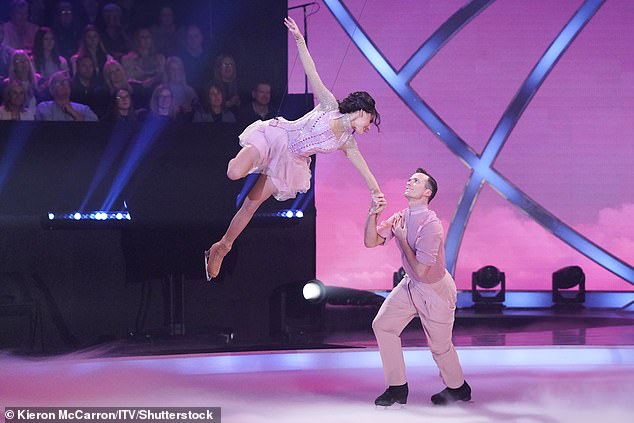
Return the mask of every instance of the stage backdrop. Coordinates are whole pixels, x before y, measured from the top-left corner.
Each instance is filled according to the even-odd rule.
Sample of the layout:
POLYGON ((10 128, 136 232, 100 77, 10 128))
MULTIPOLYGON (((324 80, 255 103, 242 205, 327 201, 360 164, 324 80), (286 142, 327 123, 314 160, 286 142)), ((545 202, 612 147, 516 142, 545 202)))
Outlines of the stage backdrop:
MULTIPOLYGON (((634 57, 631 44, 634 37, 634 10, 630 0, 585 1, 577 0, 507 0, 470 2, 465 0, 419 1, 346 0, 341 2, 326 0, 308 8, 309 47, 324 82, 340 99, 352 91, 367 90, 375 97, 382 116, 381 131, 358 137, 359 145, 390 203, 384 217, 406 206, 403 183, 417 167, 423 166, 437 178, 441 190, 432 204, 448 232, 472 171, 470 166, 446 145, 442 137, 432 132, 375 68, 382 57, 397 73, 436 30, 458 12, 471 15, 420 69, 416 68, 409 86, 478 158, 482 154, 499 122, 521 87, 530 88, 529 74, 574 15, 580 13, 571 25, 587 20, 530 100, 490 166, 508 185, 487 179, 475 200, 457 255, 455 274, 459 289, 470 289, 471 272, 485 265, 495 265, 506 273, 508 290, 550 290, 551 272, 575 263, 585 270, 589 290, 633 290, 632 285, 579 252, 538 222, 559 230, 569 227, 579 234, 583 243, 593 243, 625 263, 634 264, 634 142, 634 57), (335 10, 342 3, 379 52, 371 62, 339 23, 345 15, 335 10), (510 185, 525 208, 513 204, 502 191, 510 185)), ((362 180, 341 153, 319 159, 316 170, 317 241, 317 276, 326 284, 369 289, 390 288, 393 273, 400 265, 396 247, 365 249, 361 238, 370 198, 362 180)), ((294 43, 289 37, 289 91, 304 92, 303 72, 294 43)), ((303 28, 302 8, 289 12, 303 28)), ((560 50, 570 30, 553 47, 560 50)), ((307 2, 290 0, 289 7, 307 2)))

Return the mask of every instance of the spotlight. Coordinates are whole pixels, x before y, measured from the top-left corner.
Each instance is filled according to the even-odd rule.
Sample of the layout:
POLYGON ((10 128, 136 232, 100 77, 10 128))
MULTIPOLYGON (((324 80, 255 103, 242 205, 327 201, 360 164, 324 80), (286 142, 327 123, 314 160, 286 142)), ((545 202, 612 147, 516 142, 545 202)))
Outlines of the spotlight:
POLYGON ((472 273, 472 299, 476 309, 480 308, 490 310, 494 309, 500 311, 505 300, 505 274, 493 265, 487 265, 477 271, 472 273))
POLYGON ((321 319, 325 303, 325 289, 322 282, 316 280, 308 281, 297 281, 284 284, 276 288, 271 294, 269 303, 270 333, 273 337, 282 337, 288 340, 299 334, 303 335, 309 332, 317 332, 321 327, 321 319))
POLYGON ((585 301, 585 275, 581 267, 575 265, 562 268, 552 273, 552 301, 556 306, 563 305, 568 305, 581 306, 585 301))

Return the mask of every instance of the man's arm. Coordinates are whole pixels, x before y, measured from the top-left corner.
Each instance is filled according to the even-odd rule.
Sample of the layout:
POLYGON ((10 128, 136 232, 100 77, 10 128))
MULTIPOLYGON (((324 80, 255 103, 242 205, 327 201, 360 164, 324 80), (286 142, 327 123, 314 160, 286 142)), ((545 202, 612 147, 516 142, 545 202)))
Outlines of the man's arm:
POLYGON ((406 220, 402 215, 396 219, 393 227, 394 229, 394 234, 399 243, 407 261, 414 273, 413 277, 418 281, 423 282, 427 280, 426 276, 431 266, 421 263, 416 256, 416 252, 412 249, 407 241, 407 227, 406 220))
POLYGON ((384 244, 385 238, 378 234, 377 228, 379 216, 385 208, 387 204, 383 194, 372 195, 371 207, 368 216, 366 220, 364 236, 364 245, 368 248, 372 248, 384 244))

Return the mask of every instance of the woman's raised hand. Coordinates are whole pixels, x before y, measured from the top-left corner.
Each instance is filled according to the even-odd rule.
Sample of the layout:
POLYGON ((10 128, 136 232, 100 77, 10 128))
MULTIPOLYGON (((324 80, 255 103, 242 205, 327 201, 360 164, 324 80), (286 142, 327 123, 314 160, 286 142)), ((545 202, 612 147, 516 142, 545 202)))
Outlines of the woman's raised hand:
POLYGON ((297 40, 303 37, 296 23, 291 17, 288 17, 284 19, 284 23, 286 27, 287 27, 289 31, 294 37, 297 40))

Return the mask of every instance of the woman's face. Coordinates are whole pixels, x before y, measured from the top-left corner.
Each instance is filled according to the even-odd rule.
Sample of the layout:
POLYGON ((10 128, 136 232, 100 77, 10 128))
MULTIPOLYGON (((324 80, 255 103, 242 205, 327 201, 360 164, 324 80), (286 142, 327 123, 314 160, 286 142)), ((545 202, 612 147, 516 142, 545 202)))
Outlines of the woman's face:
POLYGON ((166 89, 162 89, 159 93, 158 98, 158 105, 160 109, 163 109, 167 110, 171 106, 172 100, 172 94, 170 90, 166 89))
POLYGON ((213 86, 212 86, 209 91, 208 96, 209 94, 209 104, 210 104, 212 108, 217 108, 222 107, 223 103, 223 93, 217 87, 213 86))
POLYGON ((124 81, 125 79, 125 74, 123 70, 120 66, 111 66, 108 70, 108 77, 111 83, 116 86, 118 84, 124 81))
POLYGON ((125 90, 118 90, 116 94, 116 104, 118 109, 121 110, 126 110, 130 109, 131 105, 131 101, 130 94, 125 90))
POLYGON ((183 68, 181 64, 175 61, 171 61, 166 69, 168 80, 174 82, 183 82, 185 73, 183 68))
POLYGON ((85 35, 85 43, 87 48, 91 50, 96 50, 99 44, 100 40, 100 36, 98 32, 96 31, 88 31, 85 35))
POLYGON ((49 31, 49 32, 45 33, 42 40, 43 40, 43 50, 49 52, 54 48, 55 44, 55 39, 53 33, 49 31))
POLYGON ((25 98, 25 91, 23 87, 18 85, 12 85, 7 94, 8 98, 8 103, 17 108, 21 108, 25 103, 26 99, 25 98))
POLYGON ((371 114, 366 112, 362 110, 359 110, 357 116, 351 120, 351 124, 356 134, 362 134, 368 131, 372 122, 372 118, 371 114))
POLYGON ((173 24, 174 20, 174 14, 171 8, 169 7, 162 7, 160 11, 159 19, 160 25, 165 26, 170 26, 173 24))
POLYGON ((193 26, 188 29, 186 39, 187 46, 192 49, 196 49, 202 47, 202 35, 201 30, 193 26))
POLYGON ((15 55, 13 59, 14 69, 16 76, 21 79, 26 79, 28 75, 29 67, 29 59, 26 55, 18 54, 20 55, 15 55))
POLYGON ((92 79, 94 72, 94 68, 92 60, 89 58, 81 58, 77 63, 77 74, 81 77, 87 79, 92 79))

